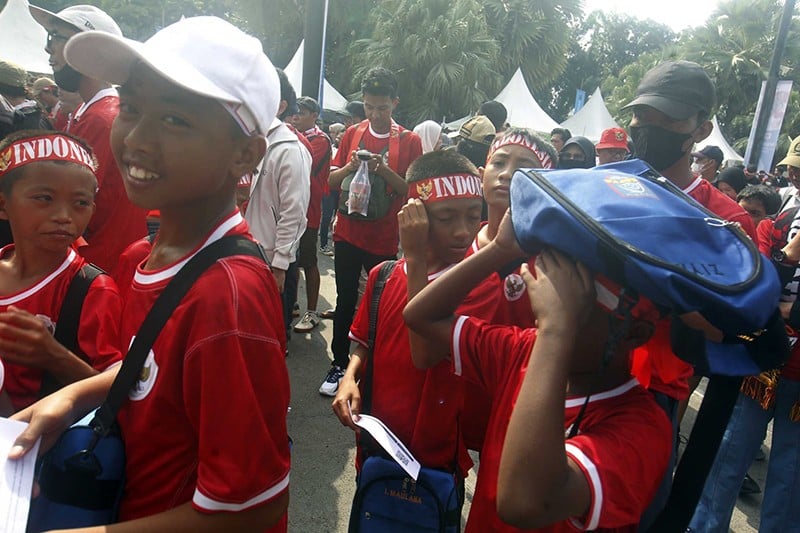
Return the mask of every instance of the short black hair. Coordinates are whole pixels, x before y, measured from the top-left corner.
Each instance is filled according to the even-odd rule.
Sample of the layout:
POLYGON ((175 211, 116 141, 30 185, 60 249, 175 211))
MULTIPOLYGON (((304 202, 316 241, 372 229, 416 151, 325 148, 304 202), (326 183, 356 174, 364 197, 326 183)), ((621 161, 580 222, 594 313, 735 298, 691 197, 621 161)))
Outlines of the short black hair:
POLYGON ((297 113, 297 99, 295 91, 283 69, 279 68, 276 68, 280 83, 280 99, 287 102, 287 106, 285 110, 278 118, 283 121, 286 117, 297 113))
POLYGON ((780 208, 781 200, 780 194, 774 189, 766 185, 748 185, 737 194, 737 202, 744 200, 754 200, 761 201, 767 215, 775 215, 780 208))
POLYGON ((502 103, 493 100, 482 103, 477 114, 485 116, 491 121, 494 126, 496 131, 503 129, 508 115, 506 107, 502 103))
POLYGON ((553 168, 557 167, 558 155, 554 146, 548 141, 544 140, 538 133, 531 129, 520 127, 512 127, 499 133, 498 133, 495 139, 496 142, 505 138, 505 137, 520 136, 526 139, 527 141, 537 145, 539 149, 547 153, 552 162, 553 168))
POLYGON ((555 134, 560 135, 565 143, 568 139, 572 137, 572 136, 571 132, 567 129, 565 128, 557 127, 551 130, 550 134, 551 136, 555 134))
POLYGON ((435 177, 458 174, 471 174, 477 176, 479 175, 476 166, 467 158, 454 150, 439 150, 426 153, 416 159, 408 168, 406 174, 406 182, 411 183, 435 177))
POLYGON ((366 120, 366 117, 362 101, 358 100, 355 100, 350 102, 346 105, 345 110, 350 116, 358 118, 361 121, 366 120))
POLYGON ((398 82, 395 74, 389 70, 383 67, 372 67, 365 75, 362 81, 361 88, 362 94, 368 94, 378 96, 388 96, 394 99, 397 95, 398 82))
MULTIPOLYGON (((83 139, 74 135, 65 132, 44 130, 22 130, 10 134, 0 140, 0 154, 12 144, 18 141, 40 137, 44 135, 57 135, 66 137, 76 142, 88 152, 94 160, 95 156, 90 145, 83 139)), ((16 182, 24 176, 25 165, 12 170, 3 175, 0 181, 0 193, 8 195, 16 182)), ((70 164, 70 161, 63 161, 55 160, 49 162, 66 164, 70 164)))
POLYGON ((487 157, 490 147, 489 145, 473 141, 469 139, 462 138, 455 147, 455 150, 466 157, 477 167, 485 166, 487 157))

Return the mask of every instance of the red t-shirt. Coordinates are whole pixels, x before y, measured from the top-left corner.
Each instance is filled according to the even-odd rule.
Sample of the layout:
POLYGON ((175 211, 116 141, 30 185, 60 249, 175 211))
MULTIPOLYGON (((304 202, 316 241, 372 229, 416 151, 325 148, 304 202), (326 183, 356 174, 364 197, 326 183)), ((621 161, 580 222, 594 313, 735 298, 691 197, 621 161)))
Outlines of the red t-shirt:
POLYGON ((309 204, 307 212, 307 228, 318 230, 321 222, 321 202, 328 188, 328 180, 330 172, 331 154, 331 143, 327 136, 319 127, 315 127, 303 133, 309 144, 309 149, 312 159, 310 182, 311 186, 309 204))
POLYGON ((133 205, 127 197, 120 172, 113 155, 110 144, 110 130, 119 108, 119 100, 117 96, 106 96, 94 102, 77 118, 73 118, 68 131, 73 134, 86 140, 93 150, 98 162, 97 176, 99 189, 95 199, 96 209, 88 225, 84 235, 89 245, 81 250, 81 254, 90 262, 98 266, 107 272, 113 273, 120 255, 129 244, 147 234, 146 210, 133 205))
MULTIPOLYGON (((683 400, 689 397, 688 379, 695 373, 693 366, 678 358, 666 347, 670 341, 670 320, 663 320, 658 323, 653 339, 644 347, 633 351, 632 372, 646 387, 678 400, 683 400)), ((744 209, 706 180, 699 177, 683 191, 707 209, 724 220, 739 223, 744 231, 755 241, 757 237, 752 219, 744 209)))
MULTIPOLYGON (((337 217, 333 238, 337 241, 345 241, 374 255, 385 256, 396 255, 398 249, 399 233, 397 213, 405 202, 405 195, 396 195, 388 214, 380 219, 372 221, 361 220, 343 215, 337 217)), ((404 178, 408 167, 423 152, 419 136, 399 126, 400 131, 398 167, 391 169, 404 178)), ((346 130, 341 141, 336 155, 331 164, 332 169, 340 168, 346 165, 350 159, 352 151, 360 148, 354 137, 359 124, 355 124, 346 130)), ((389 145, 389 134, 376 135, 369 126, 362 136, 361 146, 373 153, 382 153, 389 145)), ((388 164, 388 150, 384 159, 388 164)))
MULTIPOLYGON (((580 424, 578 435, 566 441, 566 454, 582 468, 591 489, 592 499, 587 515, 558 523, 536 531, 563 532, 583 530, 636 531, 640 517, 654 495, 667 467, 670 450, 671 424, 650 394, 633 379, 615 388, 592 395, 580 424)), ((493 406, 481 459, 480 470, 465 533, 504 532, 519 532, 524 531, 501 522, 496 512, 498 472, 501 455, 508 424, 526 371, 537 331, 509 326, 490 325, 478 319, 460 316, 453 327, 452 362, 454 372, 468 380, 482 383, 492 396, 493 406)), ((565 405, 565 430, 572 425, 585 401, 585 397, 569 397, 565 405)))
MULTIPOLYGON (((524 282, 518 268, 504 277, 495 272, 486 278, 473 289, 462 304, 459 313, 478 318, 492 324, 513 325, 523 328, 531 328, 535 326, 535 319, 524 282)), ((486 428, 491 412, 491 397, 480 384, 473 384, 465 390, 464 405, 464 415, 462 419, 462 429, 467 448, 481 452, 486 434, 486 428)), ((479 251, 479 246, 477 236, 465 257, 465 258, 479 251)))
MULTIPOLYGON (((85 297, 78 326, 77 338, 80 349, 96 370, 101 372, 122 359, 119 342, 119 324, 122 308, 122 302, 116 284, 109 276, 101 274, 92 283, 85 297)), ((0 313, 12 305, 29 312, 39 317, 53 334, 68 289, 74 277, 87 262, 70 248, 63 262, 55 270, 32 286, 13 294, 0 296, 0 313)), ((43 372, 39 369, 12 364, 5 361, 6 375, 4 390, 8 393, 16 411, 26 407, 38 400, 43 372)), ((0 249, 0 259, 15 250, 12 244, 0 249)))
MULTIPOLYGON (((462 475, 466 475, 472 464, 462 440, 457 441, 459 416, 462 405, 462 381, 451 373, 448 363, 444 362, 430 369, 417 369, 412 361, 407 327, 401 315, 407 301, 407 281, 405 260, 400 259, 386 282, 380 299, 374 351, 367 364, 374 364, 372 387, 372 405, 369 414, 377 417, 399 437, 421 464, 432 468, 453 469, 454 458, 458 457, 462 475)), ((363 346, 368 347, 369 327, 369 311, 373 289, 380 268, 380 264, 370 271, 364 297, 351 327, 350 338, 363 346)), ((441 275, 445 270, 427 276, 429 282, 441 275)), ((360 447, 357 465, 363 460, 360 447)))
MULTIPOLYGON (((800 214, 800 209, 796 206, 780 213, 775 220, 767 218, 761 221, 757 228, 758 239, 757 241, 760 252, 768 257, 772 257, 772 252, 781 250, 800 230, 800 220, 797 215, 800 214)), ((787 325, 787 332, 794 343, 792 347, 791 355, 781 370, 781 375, 795 381, 800 381, 800 344, 797 340, 800 335, 800 331, 795 330, 787 325)), ((797 299, 800 286, 800 266, 795 271, 793 277, 782 289, 781 302, 793 302, 797 299)))
MULTIPOLYGON (((269 268, 260 260, 246 255, 221 259, 199 277, 172 315, 152 347, 140 379, 121 410, 118 418, 126 447, 126 486, 119 519, 128 520, 159 513, 191 501, 196 510, 207 513, 240 511, 269 502, 288 490, 290 461, 286 421, 289 398, 289 383, 284 354, 286 344, 279 293, 269 268)), ((135 272, 125 305, 121 327, 122 340, 128 346, 152 305, 175 273, 200 248, 182 260, 161 270, 145 271, 142 263, 135 272)), ((237 210, 212 231, 204 244, 210 244, 225 235, 249 235, 247 225, 237 210)), ((286 514, 271 531, 287 531, 286 514)))

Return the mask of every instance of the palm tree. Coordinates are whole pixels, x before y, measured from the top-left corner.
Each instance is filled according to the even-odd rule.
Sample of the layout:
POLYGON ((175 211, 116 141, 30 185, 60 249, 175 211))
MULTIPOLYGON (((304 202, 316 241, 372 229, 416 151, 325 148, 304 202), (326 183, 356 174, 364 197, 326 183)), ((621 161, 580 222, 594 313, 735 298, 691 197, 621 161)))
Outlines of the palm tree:
POLYGON ((490 35, 478 0, 394 0, 382 2, 370 15, 368 23, 374 27, 371 37, 354 42, 350 48, 354 77, 359 80, 367 70, 374 66, 383 66, 398 74, 401 102, 398 114, 410 125, 425 119, 457 118, 475 110, 489 94, 494 95, 500 82, 495 67, 499 46, 490 35))

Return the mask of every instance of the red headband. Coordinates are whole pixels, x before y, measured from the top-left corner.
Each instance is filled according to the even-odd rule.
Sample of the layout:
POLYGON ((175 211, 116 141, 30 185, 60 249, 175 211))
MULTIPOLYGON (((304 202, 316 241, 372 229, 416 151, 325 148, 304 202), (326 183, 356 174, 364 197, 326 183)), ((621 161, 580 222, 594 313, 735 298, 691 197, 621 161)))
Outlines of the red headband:
POLYGON ((55 133, 15 141, 0 153, 0 177, 13 170, 30 163, 48 161, 64 161, 76 163, 86 167, 94 173, 98 167, 93 155, 79 143, 69 137, 55 133))
POLYGON ((550 155, 535 142, 530 140, 525 136, 521 134, 509 134, 498 137, 491 146, 487 156, 487 163, 491 158, 495 151, 504 146, 509 145, 518 145, 526 148, 533 152, 539 161, 542 168, 549 169, 554 167, 553 162, 550 155))
POLYGON ((456 175, 439 176, 418 181, 410 184, 408 192, 408 198, 418 198, 426 203, 452 199, 477 198, 482 198, 482 183, 480 177, 470 174, 460 174, 456 175))

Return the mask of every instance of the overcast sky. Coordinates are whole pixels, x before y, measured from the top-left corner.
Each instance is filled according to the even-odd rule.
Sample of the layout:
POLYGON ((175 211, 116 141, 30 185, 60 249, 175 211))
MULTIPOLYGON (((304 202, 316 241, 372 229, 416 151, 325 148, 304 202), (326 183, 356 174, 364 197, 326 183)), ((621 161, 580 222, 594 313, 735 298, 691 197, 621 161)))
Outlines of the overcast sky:
POLYGON ((719 2, 719 0, 585 0, 585 13, 597 10, 619 12, 625 13, 641 19, 649 18, 667 25, 676 31, 703 24, 719 2))

